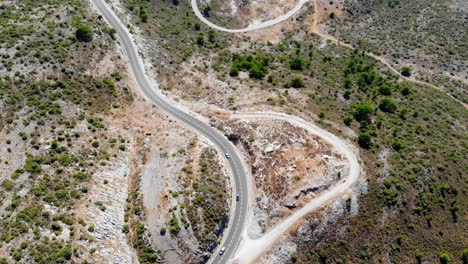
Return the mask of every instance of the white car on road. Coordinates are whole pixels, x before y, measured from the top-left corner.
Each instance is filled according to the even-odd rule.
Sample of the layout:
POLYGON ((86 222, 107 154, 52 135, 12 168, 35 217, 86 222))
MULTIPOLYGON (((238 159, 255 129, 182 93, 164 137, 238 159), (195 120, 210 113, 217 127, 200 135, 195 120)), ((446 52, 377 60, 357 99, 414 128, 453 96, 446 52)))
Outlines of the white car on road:
POLYGON ((222 247, 219 253, 219 255, 223 255, 226 249, 225 247, 222 247))

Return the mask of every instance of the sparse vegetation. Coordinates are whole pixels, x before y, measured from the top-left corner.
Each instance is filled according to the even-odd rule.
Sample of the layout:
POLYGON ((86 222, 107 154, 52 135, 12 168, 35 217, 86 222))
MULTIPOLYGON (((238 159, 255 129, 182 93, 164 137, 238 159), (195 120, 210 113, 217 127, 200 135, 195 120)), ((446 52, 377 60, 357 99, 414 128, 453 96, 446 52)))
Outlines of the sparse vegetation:
POLYGON ((88 251, 79 240, 92 240, 89 233, 94 231, 94 225, 85 226, 74 213, 78 205, 85 203, 88 187, 96 171, 99 160, 114 161, 114 151, 102 142, 99 149, 92 149, 90 142, 97 141, 104 142, 105 138, 116 132, 107 131, 108 119, 112 101, 118 102, 122 105, 128 105, 129 100, 113 95, 114 91, 127 95, 120 83, 114 83, 112 87, 107 83, 98 83, 91 67, 98 64, 112 48, 113 39, 106 25, 81 2, 64 0, 55 2, 45 1, 21 1, 1 3, 0 13, 2 30, 0 41, 0 137, 12 148, 0 148, 2 166, 0 173, 2 180, 0 191, 0 203, 2 208, 0 231, 1 263, 67 263, 73 260, 78 262, 89 257, 88 251), (12 51, 16 52, 13 56, 7 55, 12 51))
MULTIPOLYGON (((347 133, 335 128, 335 124, 344 124, 354 131, 356 144, 362 145, 360 156, 368 178, 368 192, 359 198, 359 212, 357 216, 344 215, 306 244, 296 239, 298 262, 315 263, 322 261, 342 263, 377 263, 384 259, 397 263, 415 263, 415 254, 425 261, 438 259, 442 251, 458 261, 462 258, 463 245, 454 241, 463 241, 463 227, 460 220, 465 213, 463 205, 466 201, 464 165, 459 162, 466 159, 464 128, 466 124, 466 112, 444 94, 433 89, 407 82, 376 61, 363 55, 363 49, 388 58, 396 58, 392 61, 399 71, 403 65, 411 65, 411 77, 419 78, 422 73, 419 67, 406 59, 412 56, 409 51, 439 53, 425 70, 443 68, 459 72, 463 50, 457 30, 430 37, 431 33, 416 35, 418 31, 431 32, 440 28, 446 16, 432 17, 435 21, 425 24, 415 23, 418 14, 423 18, 426 11, 447 12, 447 7, 441 6, 442 1, 427 3, 423 1, 355 1, 351 3, 354 18, 342 19, 337 11, 331 23, 339 25, 333 34, 359 48, 353 52, 329 42, 322 46, 322 40, 299 27, 292 31, 285 28, 280 35, 281 40, 276 44, 217 32, 214 44, 208 40, 209 30, 194 17, 188 4, 181 1, 176 8, 168 1, 157 1, 158 8, 147 8, 154 22, 145 24, 143 29, 148 39, 155 38, 163 54, 170 54, 159 67, 160 78, 168 83, 161 88, 174 91, 184 99, 222 105, 231 97, 237 99, 228 108, 244 107, 241 98, 253 98, 248 104, 312 118, 317 115, 322 117, 320 124, 338 135, 348 137, 347 133), (241 64, 247 56, 264 56, 270 59, 260 78, 237 78, 241 72, 249 72, 246 66, 241 64), (301 78, 306 84, 303 89, 290 90, 292 77, 301 78), (181 79, 188 74, 197 85, 169 82, 175 78, 181 79), (194 45, 199 33, 203 33, 203 45, 194 45), (231 46, 240 57, 236 66, 231 46), (440 184, 449 184, 450 188, 441 192, 440 184), (209 81, 223 85, 212 85, 206 80, 212 76, 218 77, 209 81), (158 25, 158 34, 152 34, 155 28, 151 24, 158 25), (291 63, 297 56, 305 61, 291 63), (446 58, 452 58, 457 66, 447 62, 446 58), (435 37, 437 44, 427 42, 435 37), (222 94, 222 101, 217 101, 217 95, 222 94), (390 42, 380 36, 390 36, 390 42), (449 49, 453 51, 453 58, 448 54, 449 49)), ((447 85, 452 94, 465 101, 464 92, 450 81, 447 85)), ((209 13, 211 22, 221 18, 216 5, 212 3, 209 13)), ((203 196, 198 193, 184 201, 186 205, 201 203, 203 196)), ((189 181, 186 185, 201 192, 206 188, 202 183, 189 181)), ((186 215, 191 228, 200 224, 200 218, 186 215)), ((462 27, 463 16, 449 20, 462 27)), ((306 14, 289 23, 305 23, 306 14)), ((232 19, 223 17, 223 23, 232 23, 232 19)))
POLYGON ((255 79, 263 79, 265 75, 266 75, 268 71, 268 67, 270 60, 268 57, 260 55, 255 56, 251 55, 243 55, 234 53, 232 56, 232 61, 233 63, 231 67, 230 74, 232 76, 237 76, 240 71, 246 71, 249 73, 249 77, 255 79))
POLYGON ((464 27, 463 23, 465 15, 463 8, 454 8, 451 2, 439 0, 428 2, 423 0, 407 1, 394 0, 378 1, 366 0, 357 2, 353 1, 345 2, 343 15, 334 18, 328 21, 331 27, 330 33, 341 40, 384 57, 399 70, 402 75, 407 77, 411 76, 423 80, 428 80, 437 86, 445 87, 448 92, 463 102, 467 103, 466 88, 466 82, 460 81, 450 77, 444 76, 444 72, 450 72, 450 76, 456 76, 463 79, 463 63, 467 50, 464 41, 467 36, 467 32, 458 30, 464 27), (419 17, 423 17, 422 21, 419 17))

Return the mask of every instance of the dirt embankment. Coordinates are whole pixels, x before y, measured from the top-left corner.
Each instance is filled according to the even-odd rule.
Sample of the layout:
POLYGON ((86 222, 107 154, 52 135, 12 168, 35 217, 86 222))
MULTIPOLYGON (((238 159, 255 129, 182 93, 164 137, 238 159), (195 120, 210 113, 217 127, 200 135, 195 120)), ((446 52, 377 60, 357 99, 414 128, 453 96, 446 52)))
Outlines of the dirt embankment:
POLYGON ((224 169, 220 154, 212 146, 210 142, 170 119, 161 118, 147 138, 147 143, 150 149, 147 161, 141 175, 140 190, 143 196, 142 202, 145 212, 145 222, 153 243, 159 250, 165 261, 172 263, 197 263, 207 261, 218 244, 221 235, 226 223, 229 209, 229 178, 227 173, 224 169))

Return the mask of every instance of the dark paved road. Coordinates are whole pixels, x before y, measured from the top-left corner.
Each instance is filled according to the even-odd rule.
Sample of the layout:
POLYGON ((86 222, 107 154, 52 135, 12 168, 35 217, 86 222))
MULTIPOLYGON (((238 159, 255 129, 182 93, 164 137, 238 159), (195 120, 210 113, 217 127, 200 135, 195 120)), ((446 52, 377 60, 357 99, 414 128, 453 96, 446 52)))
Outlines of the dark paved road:
POLYGON ((226 263, 232 258, 236 251, 241 239, 243 228, 246 222, 248 191, 247 176, 243 168, 241 159, 235 150, 233 145, 219 132, 214 128, 198 119, 187 111, 183 111, 171 102, 167 102, 164 97, 154 91, 159 88, 153 86, 145 74, 144 68, 138 57, 137 50, 128 32, 106 3, 102 0, 91 0, 105 19, 116 31, 130 63, 131 69, 140 88, 149 100, 163 111, 180 121, 188 125, 211 140, 223 153, 229 153, 231 158, 228 160, 234 177, 234 194, 239 193, 241 198, 239 202, 236 202, 234 213, 229 221, 229 226, 226 233, 224 243, 217 248, 226 247, 225 253, 221 256, 216 252, 211 259, 212 263, 226 263))

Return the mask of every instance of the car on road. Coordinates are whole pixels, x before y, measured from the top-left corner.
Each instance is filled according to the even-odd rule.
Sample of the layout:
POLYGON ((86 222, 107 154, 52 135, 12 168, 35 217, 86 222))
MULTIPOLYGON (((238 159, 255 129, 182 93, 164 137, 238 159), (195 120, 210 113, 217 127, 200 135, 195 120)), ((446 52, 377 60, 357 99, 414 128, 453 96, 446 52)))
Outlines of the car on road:
POLYGON ((225 156, 228 160, 230 157, 229 153, 225 153, 225 156))
POLYGON ((240 199, 240 194, 236 194, 236 201, 239 201, 240 199))
POLYGON ((219 253, 219 255, 223 255, 226 249, 225 247, 222 247, 219 253))

